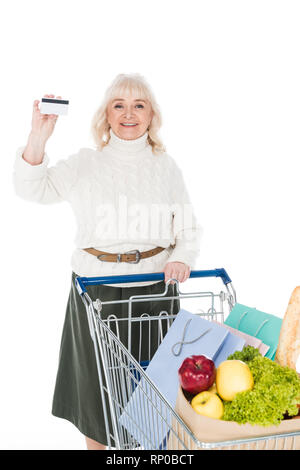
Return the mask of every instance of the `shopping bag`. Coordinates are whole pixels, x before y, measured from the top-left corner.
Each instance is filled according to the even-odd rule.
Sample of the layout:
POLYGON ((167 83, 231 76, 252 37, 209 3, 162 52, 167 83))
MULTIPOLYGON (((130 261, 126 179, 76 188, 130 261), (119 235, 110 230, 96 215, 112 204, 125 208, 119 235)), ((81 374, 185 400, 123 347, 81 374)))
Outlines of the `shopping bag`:
POLYGON ((219 363, 218 356, 220 357, 223 344, 229 355, 238 349, 241 350, 244 344, 239 338, 233 335, 224 327, 185 310, 181 309, 178 313, 174 321, 154 355, 146 370, 147 375, 170 404, 173 408, 176 402, 178 383, 178 371, 184 359, 191 355, 204 355, 219 363), (227 337, 231 341, 225 342, 227 337))
POLYGON ((278 344, 280 331, 283 320, 276 316, 260 311, 255 308, 251 308, 242 304, 236 303, 225 321, 225 324, 257 338, 261 340, 265 344, 270 347, 265 356, 274 361, 278 344))
POLYGON ((184 359, 191 355, 205 355, 213 360, 216 366, 234 352, 243 348, 245 341, 241 338, 230 333, 228 329, 224 327, 185 310, 181 308, 146 370, 147 379, 143 377, 135 389, 120 418, 120 422, 132 435, 139 442, 149 441, 149 448, 157 448, 163 441, 167 434, 171 424, 171 415, 168 411, 170 406, 174 410, 179 383, 178 371, 184 359), (157 388, 157 393, 151 384, 157 388))
MULTIPOLYGON (((218 367, 221 363, 227 359, 229 355, 236 351, 241 351, 245 345, 245 339, 241 337, 238 335, 236 335, 228 330, 229 332, 224 341, 219 351, 213 356, 213 360, 215 364, 215 367, 218 367)), ((221 328, 224 328, 223 324, 221 328)))
POLYGON ((269 346, 264 344, 261 340, 257 338, 247 334, 241 331, 231 327, 230 326, 223 323, 220 323, 216 321, 215 322, 225 327, 230 330, 229 331, 235 335, 239 336, 245 340, 245 345, 243 346, 251 346, 259 350, 260 354, 264 357, 270 348, 269 346))

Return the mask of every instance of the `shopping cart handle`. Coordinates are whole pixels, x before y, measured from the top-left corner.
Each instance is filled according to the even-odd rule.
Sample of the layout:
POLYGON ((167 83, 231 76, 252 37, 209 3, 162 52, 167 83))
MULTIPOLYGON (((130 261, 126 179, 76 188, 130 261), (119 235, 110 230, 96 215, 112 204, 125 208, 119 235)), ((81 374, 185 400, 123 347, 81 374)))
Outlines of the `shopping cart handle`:
MULTIPOLYGON (((91 277, 83 277, 77 276, 75 279, 75 285, 80 295, 86 292, 86 286, 93 285, 111 284, 124 283, 136 282, 153 281, 157 281, 164 280, 165 276, 164 271, 160 273, 150 273, 140 274, 120 275, 111 276, 91 277)), ((208 270, 199 270, 191 271, 189 278, 212 277, 220 277, 225 285, 232 282, 224 268, 218 268, 220 269, 208 270)))

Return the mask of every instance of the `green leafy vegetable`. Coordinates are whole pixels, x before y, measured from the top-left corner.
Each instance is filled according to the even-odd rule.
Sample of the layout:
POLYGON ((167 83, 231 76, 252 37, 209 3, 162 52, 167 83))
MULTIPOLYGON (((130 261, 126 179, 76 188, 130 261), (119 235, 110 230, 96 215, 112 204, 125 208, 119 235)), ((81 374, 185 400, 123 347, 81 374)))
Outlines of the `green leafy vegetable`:
POLYGON ((297 406, 300 402, 300 380, 296 371, 287 367, 283 367, 271 360, 261 355, 258 350, 250 346, 246 346, 242 351, 238 351, 228 357, 228 359, 237 359, 247 363, 253 375, 254 381, 254 386, 252 390, 237 394, 233 401, 229 402, 224 402, 224 414, 222 419, 228 421, 235 421, 241 424, 246 423, 267 426, 280 424, 286 414, 293 416, 297 415, 299 410, 297 406))
POLYGON ((228 360, 233 359, 240 360, 246 363, 247 363, 253 359, 254 357, 261 356, 261 355, 258 349, 251 346, 245 346, 242 351, 237 351, 231 355, 227 358, 228 360))

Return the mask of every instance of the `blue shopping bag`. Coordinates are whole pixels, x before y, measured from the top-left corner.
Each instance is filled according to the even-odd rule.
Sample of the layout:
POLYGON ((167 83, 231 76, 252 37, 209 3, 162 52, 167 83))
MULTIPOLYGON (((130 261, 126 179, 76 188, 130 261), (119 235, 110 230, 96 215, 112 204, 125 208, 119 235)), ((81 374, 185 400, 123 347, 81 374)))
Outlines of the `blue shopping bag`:
POLYGON ((147 374, 162 394, 167 400, 173 408, 175 407, 178 388, 178 370, 186 357, 193 355, 205 355, 214 361, 217 366, 231 354, 237 350, 242 350, 245 340, 229 332, 224 326, 217 324, 185 310, 181 309, 158 349, 147 367, 147 374))
POLYGON ((133 436, 139 442, 149 441, 149 449, 158 448, 162 445, 172 425, 172 414, 167 412, 169 408, 175 409, 179 382, 178 371, 184 359, 191 355, 204 355, 214 360, 216 366, 237 350, 242 350, 245 343, 244 339, 231 333, 224 326, 217 324, 185 310, 181 308, 175 319, 146 369, 146 374, 149 381, 143 376, 129 400, 120 418, 120 422, 133 436), (156 391, 150 384, 154 384, 156 391))

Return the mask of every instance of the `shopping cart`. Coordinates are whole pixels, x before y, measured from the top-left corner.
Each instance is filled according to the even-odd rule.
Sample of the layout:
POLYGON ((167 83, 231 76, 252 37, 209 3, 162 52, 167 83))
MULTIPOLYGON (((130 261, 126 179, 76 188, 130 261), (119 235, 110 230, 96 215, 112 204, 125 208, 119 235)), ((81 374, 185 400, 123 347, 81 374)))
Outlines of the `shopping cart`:
POLYGON ((162 311, 157 315, 142 314, 138 316, 132 316, 132 302, 151 302, 167 300, 196 298, 200 303, 194 313, 208 320, 222 322, 236 303, 236 292, 226 271, 222 269, 191 271, 190 278, 207 278, 216 277, 222 279, 225 290, 211 291, 181 292, 177 279, 169 279, 166 283, 164 292, 153 295, 135 295, 126 300, 104 302, 99 299, 91 299, 86 288, 93 285, 164 280, 164 273, 140 274, 97 277, 76 277, 75 284, 85 306, 96 359, 108 446, 109 449, 128 450, 178 450, 234 448, 234 449, 259 448, 262 440, 264 449, 275 449, 279 438, 284 440, 284 446, 294 447, 294 439, 300 433, 277 434, 237 440, 212 442, 199 441, 170 404, 147 375, 147 367, 151 358, 150 352, 154 346, 149 344, 149 356, 146 361, 140 354, 142 344, 150 343, 151 333, 155 330, 157 337, 155 348, 159 346, 176 316, 173 311, 162 311), (103 316, 106 304, 128 303, 128 317, 121 319, 114 315, 103 316), (134 357, 131 350, 133 325, 139 336, 139 353, 134 357), (127 345, 120 341, 120 323, 125 321, 128 329, 127 345), (175 282, 176 296, 166 296, 171 280, 175 282), (135 407, 130 406, 130 400, 135 392, 135 407))

